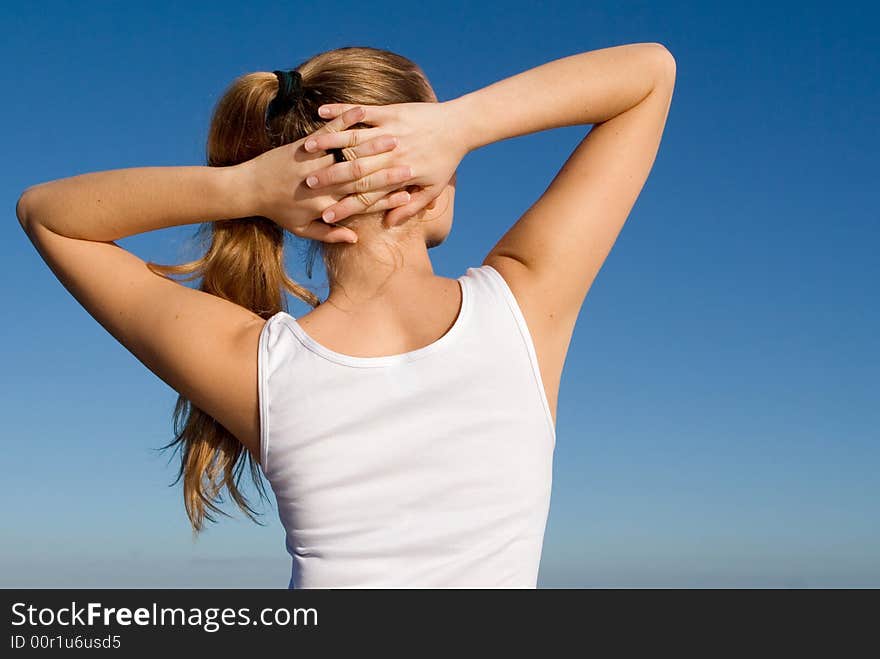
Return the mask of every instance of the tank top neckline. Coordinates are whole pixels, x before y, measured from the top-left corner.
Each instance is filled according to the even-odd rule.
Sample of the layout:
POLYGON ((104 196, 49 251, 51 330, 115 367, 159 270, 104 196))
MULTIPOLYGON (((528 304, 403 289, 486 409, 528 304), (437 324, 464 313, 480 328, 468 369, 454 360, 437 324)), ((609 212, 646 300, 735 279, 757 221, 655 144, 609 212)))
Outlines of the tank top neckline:
POLYGON ((462 327, 465 323, 470 309, 470 298, 465 274, 457 278, 461 292, 461 303, 456 319, 446 333, 431 343, 419 348, 402 353, 378 356, 355 356, 342 353, 333 350, 320 343, 308 334, 295 317, 284 311, 278 313, 290 320, 286 325, 303 345, 307 349, 325 359, 343 365, 355 367, 378 367, 411 362, 426 357, 453 342, 462 331, 462 327))

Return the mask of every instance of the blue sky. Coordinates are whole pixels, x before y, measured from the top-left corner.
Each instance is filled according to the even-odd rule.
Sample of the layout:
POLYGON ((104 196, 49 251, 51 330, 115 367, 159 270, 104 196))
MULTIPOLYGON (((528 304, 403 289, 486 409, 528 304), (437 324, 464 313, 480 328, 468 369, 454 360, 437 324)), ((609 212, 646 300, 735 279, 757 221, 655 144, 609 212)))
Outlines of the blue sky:
MULTIPOLYGON (((275 509, 267 506, 263 528, 236 514, 192 541, 171 462, 153 449, 169 441, 175 394, 102 329, 59 284, 18 227, 13 205, 27 185, 84 172, 135 166, 203 164, 206 129, 212 106, 230 80, 244 72, 289 67, 320 51, 345 45, 369 45, 401 52, 421 65, 443 101, 548 61, 586 50, 631 42, 660 41, 676 55, 678 76, 675 97, 654 171, 583 307, 571 344, 559 398, 553 495, 539 582, 541 586, 660 587, 880 587, 878 345, 879 214, 876 205, 878 87, 877 11, 867 3, 643 3, 507 2, 502 12, 485 3, 335 3, 4 3, 0 5, 4 143, 0 198, 8 216, 0 232, 0 285, 5 303, 2 384, 3 541, 0 545, 0 586, 207 587, 287 587, 289 563, 275 509)), ((543 191, 587 129, 573 126, 497 143, 468 155, 458 171, 456 222, 448 243, 432 251, 436 273, 455 278, 481 258, 543 191)), ((183 260, 194 226, 131 237, 120 243, 142 257, 168 263, 183 260)), ((293 277, 306 281, 302 261, 291 252, 293 277)), ((310 282, 322 296, 323 272, 310 282)))

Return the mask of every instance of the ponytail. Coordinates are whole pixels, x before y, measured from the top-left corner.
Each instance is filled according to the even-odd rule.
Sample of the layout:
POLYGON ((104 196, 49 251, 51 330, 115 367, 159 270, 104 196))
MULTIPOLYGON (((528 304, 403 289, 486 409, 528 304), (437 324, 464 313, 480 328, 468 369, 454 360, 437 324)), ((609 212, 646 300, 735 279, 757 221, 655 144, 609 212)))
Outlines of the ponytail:
MULTIPOLYGON (((151 271, 162 276, 183 276, 181 282, 201 278, 199 290, 232 302, 250 310, 265 319, 286 308, 285 290, 315 308, 320 302, 314 292, 290 279, 284 265, 285 231, 267 217, 251 217, 209 222, 200 225, 198 235, 210 234, 210 244, 204 256, 194 261, 176 265, 147 264, 151 271)), ((160 449, 176 448, 182 461, 174 484, 182 480, 186 513, 196 534, 203 529, 205 520, 216 521, 212 513, 226 514, 220 507, 224 488, 243 512, 254 522, 256 513, 239 487, 241 477, 246 468, 257 486, 260 497, 266 498, 265 488, 254 459, 234 435, 183 396, 179 396, 173 412, 175 438, 160 449)), ((251 74, 237 80, 220 101, 215 112, 209 143, 208 165, 221 166, 246 160, 271 147, 261 141, 265 107, 272 95, 263 74, 251 74), (250 142, 243 141, 242 136, 250 136, 250 142)))

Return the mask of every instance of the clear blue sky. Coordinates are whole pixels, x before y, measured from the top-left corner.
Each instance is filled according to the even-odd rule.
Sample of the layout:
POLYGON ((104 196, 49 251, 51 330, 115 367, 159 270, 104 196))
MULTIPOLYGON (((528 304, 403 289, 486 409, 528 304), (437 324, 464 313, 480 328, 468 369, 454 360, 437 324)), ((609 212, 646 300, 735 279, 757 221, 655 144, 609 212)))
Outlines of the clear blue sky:
MULTIPOLYGON (((638 41, 662 41, 677 57, 677 89, 654 171, 581 312, 561 382, 553 495, 540 576, 542 586, 880 586, 878 338, 880 334, 877 188, 878 14, 868 3, 554 3, 329 3, 3 3, 0 80, 4 154, 0 191, 7 218, 0 233, 0 276, 4 305, 0 586, 287 586, 289 563, 274 507, 266 507, 264 529, 236 514, 192 542, 179 487, 169 487, 177 464, 152 449, 170 440, 174 394, 100 327, 59 284, 18 227, 13 210, 18 196, 30 184, 90 171, 139 166, 203 164, 206 127, 214 101, 237 74, 293 66, 316 52, 345 45, 370 45, 400 52, 421 64, 443 101, 553 59, 596 48, 638 41)), ((456 222, 448 243, 433 251, 436 273, 454 278, 473 265, 540 195, 587 129, 572 127, 493 144, 466 157, 458 172, 456 222)), ((144 258, 178 263, 196 226, 131 237, 121 243, 144 258)), ((291 273, 305 280, 301 258, 291 252, 291 273)), ((323 296, 323 272, 312 281, 323 296)))

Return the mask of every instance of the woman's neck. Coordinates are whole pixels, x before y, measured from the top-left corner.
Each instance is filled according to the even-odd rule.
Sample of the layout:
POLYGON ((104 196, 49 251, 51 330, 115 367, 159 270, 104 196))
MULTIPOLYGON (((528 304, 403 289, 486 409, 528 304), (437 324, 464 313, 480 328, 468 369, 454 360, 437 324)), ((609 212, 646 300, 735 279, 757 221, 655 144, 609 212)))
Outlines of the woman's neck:
POLYGON ((417 299, 419 292, 424 290, 425 281, 435 277, 428 251, 420 231, 402 231, 403 227, 391 229, 382 229, 378 232, 360 231, 358 243, 345 247, 334 273, 330 273, 330 292, 325 303, 345 311, 366 310, 374 308, 383 308, 417 299))

